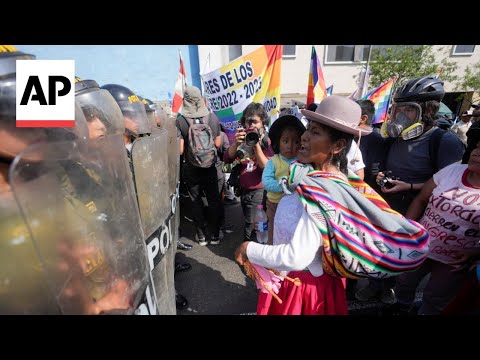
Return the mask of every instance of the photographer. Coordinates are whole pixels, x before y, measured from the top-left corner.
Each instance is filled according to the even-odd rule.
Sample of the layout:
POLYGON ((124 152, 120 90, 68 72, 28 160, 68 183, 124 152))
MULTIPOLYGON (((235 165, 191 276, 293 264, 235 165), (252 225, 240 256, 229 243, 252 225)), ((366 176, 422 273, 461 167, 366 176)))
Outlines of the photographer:
POLYGON ((237 159, 239 160, 241 169, 239 177, 241 192, 240 196, 245 222, 244 238, 248 241, 256 239, 256 234, 254 230, 254 216, 257 205, 262 203, 264 195, 262 180, 261 182, 263 170, 268 160, 274 153, 265 127, 269 121, 269 117, 262 104, 258 103, 251 103, 246 107, 240 120, 241 127, 238 128, 235 135, 235 141, 224 155, 224 163, 231 163, 237 159))
MULTIPOLYGON (((386 137, 389 148, 387 152, 384 171, 378 173, 376 180, 381 187, 383 197, 393 209, 404 215, 412 201, 422 188, 425 182, 441 169, 460 160, 464 151, 464 147, 460 140, 452 133, 434 126, 434 120, 445 92, 442 80, 434 77, 424 77, 410 80, 400 87, 394 96, 390 119, 384 122, 381 129, 382 136, 386 137), (391 172, 386 177, 387 171, 391 172)), ((369 286, 358 291, 355 295, 357 299, 364 301, 379 295, 382 302, 392 304, 396 301, 392 283, 385 281, 376 282, 370 281, 369 286)))

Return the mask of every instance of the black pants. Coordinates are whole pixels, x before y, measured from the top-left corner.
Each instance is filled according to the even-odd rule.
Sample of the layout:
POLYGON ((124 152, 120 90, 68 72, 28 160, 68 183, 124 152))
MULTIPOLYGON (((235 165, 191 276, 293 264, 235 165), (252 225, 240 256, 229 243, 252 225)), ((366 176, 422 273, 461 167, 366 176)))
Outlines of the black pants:
POLYGON ((200 168, 189 165, 185 167, 185 180, 192 203, 192 211, 194 223, 197 228, 204 228, 205 221, 203 213, 203 209, 202 194, 205 193, 208 202, 207 215, 207 223, 210 228, 212 236, 218 237, 219 233, 219 219, 220 195, 218 190, 217 171, 215 166, 208 168, 200 168))
POLYGON ((217 184, 220 197, 219 208, 219 225, 222 229, 225 225, 225 221, 224 204, 222 194, 224 188, 225 180, 225 175, 223 172, 223 162, 217 162, 216 166, 217 176, 217 184))
POLYGON ((262 203, 264 196, 264 190, 260 189, 248 190, 242 189, 241 199, 241 203, 245 221, 244 234, 244 240, 249 241, 256 241, 256 233, 254 229, 254 219, 256 210, 258 205, 262 203))

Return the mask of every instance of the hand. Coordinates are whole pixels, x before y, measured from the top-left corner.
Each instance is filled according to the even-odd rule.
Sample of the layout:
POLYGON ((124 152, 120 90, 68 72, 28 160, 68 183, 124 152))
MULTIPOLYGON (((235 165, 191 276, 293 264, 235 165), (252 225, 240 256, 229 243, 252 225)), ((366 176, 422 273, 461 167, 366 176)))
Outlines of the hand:
POLYGON ((235 251, 234 258, 235 260, 238 264, 243 266, 246 260, 247 261, 248 259, 247 255, 246 253, 248 245, 250 241, 244 241, 235 251))
POLYGON ((378 172, 377 177, 376 175, 376 180, 375 180, 378 185, 380 186, 381 179, 382 181, 383 179, 385 176, 386 175, 382 172, 378 172))
POLYGON ((286 176, 282 176, 279 180, 278 182, 282 189, 285 194, 290 195, 293 193, 288 189, 288 180, 286 176))
POLYGON ((240 146, 245 140, 246 133, 243 127, 238 127, 240 128, 237 128, 235 136, 235 141, 237 146, 240 146))
POLYGON ((396 193, 402 191, 409 191, 411 186, 409 185, 411 184, 398 180, 389 180, 389 183, 395 186, 392 187, 390 188, 389 189, 385 187, 381 187, 382 192, 387 193, 396 193))

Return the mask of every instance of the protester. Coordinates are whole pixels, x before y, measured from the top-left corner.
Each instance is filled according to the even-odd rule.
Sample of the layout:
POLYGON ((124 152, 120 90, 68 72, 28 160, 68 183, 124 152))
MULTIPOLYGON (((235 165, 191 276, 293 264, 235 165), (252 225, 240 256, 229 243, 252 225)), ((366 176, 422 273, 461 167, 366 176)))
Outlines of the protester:
POLYGON ((244 230, 244 238, 250 240, 256 240, 256 233, 254 229, 254 216, 258 205, 262 204, 264 197, 264 191, 262 181, 262 174, 268 160, 274 154, 268 134, 265 128, 268 125, 269 117, 263 105, 259 103, 251 103, 245 108, 239 122, 241 126, 236 131, 234 143, 230 145, 229 149, 224 155, 224 163, 233 163, 236 159, 240 164, 239 176, 241 204, 245 221, 244 230), (251 145, 247 144, 246 140, 247 132, 253 139, 251 145))
MULTIPOLYGON (((322 314, 339 315, 348 313, 344 286, 340 278, 331 275, 323 271, 321 253, 321 249, 323 242, 321 234, 311 216, 306 210, 298 193, 281 198, 277 210, 273 238, 273 246, 259 244, 249 241, 242 243, 235 253, 235 259, 241 266, 247 260, 262 266, 288 272, 288 277, 299 278, 302 284, 298 287, 291 283, 284 281, 278 295, 283 301, 283 305, 276 302, 270 294, 260 293, 256 314, 322 314)), ((302 110, 309 121, 307 129, 301 138, 301 148, 298 153, 298 161, 303 164, 310 164, 315 170, 346 180, 347 166, 346 155, 355 135, 361 132, 365 135, 372 131, 359 129, 357 125, 361 112, 359 106, 352 101, 338 96, 330 96, 322 101, 315 112, 302 110)))
POLYGON ((205 194, 208 204, 207 210, 208 218, 207 226, 211 229, 210 245, 218 245, 220 241, 220 221, 218 215, 221 207, 216 165, 217 150, 221 145, 220 122, 216 115, 208 111, 200 91, 197 87, 189 86, 185 89, 181 114, 175 122, 181 134, 180 145, 180 155, 185 154, 184 161, 183 177, 192 203, 192 209, 196 231, 195 239, 201 247, 207 245, 205 221, 203 213, 203 206, 202 195, 205 194), (197 146, 191 142, 205 143, 208 147, 200 154, 195 153, 197 146), (191 137, 206 136, 207 138, 200 140, 191 137), (192 130, 199 128, 198 132, 192 130))
MULTIPOLYGON (((394 96, 390 119, 382 124, 381 132, 387 139, 385 166, 378 174, 376 180, 382 191, 381 195, 393 209, 404 215, 409 205, 428 179, 440 169, 461 159, 464 151, 464 147, 461 141, 453 133, 434 127, 434 119, 445 93, 442 80, 434 77, 424 77, 410 80, 398 89, 394 96)), ((395 304, 395 295, 393 290, 395 278, 378 281, 374 280, 370 281, 368 286, 357 291, 355 295, 358 300, 365 301, 377 296, 384 304, 395 304)))
POLYGON ((470 143, 472 150, 467 164, 452 164, 439 171, 429 180, 425 183, 420 193, 414 200, 407 211, 406 217, 416 220, 420 218, 420 222, 429 232, 431 236, 430 252, 427 259, 420 268, 413 272, 401 274, 397 279, 395 291, 398 300, 393 309, 397 314, 407 314, 410 310, 415 297, 416 288, 426 275, 430 273, 430 277, 423 291, 422 303, 417 313, 423 315, 433 315, 440 314, 469 279, 471 265, 480 258, 479 227, 480 211, 477 200, 480 196, 480 139, 476 135, 476 144, 470 143))

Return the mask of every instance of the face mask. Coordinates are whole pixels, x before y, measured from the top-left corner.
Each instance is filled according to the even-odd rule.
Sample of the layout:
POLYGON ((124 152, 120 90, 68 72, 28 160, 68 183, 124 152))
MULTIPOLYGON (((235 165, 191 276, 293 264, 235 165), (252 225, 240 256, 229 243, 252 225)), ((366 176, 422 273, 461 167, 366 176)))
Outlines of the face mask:
POLYGON ((396 117, 392 120, 385 123, 386 129, 385 129, 388 136, 389 137, 396 138, 400 136, 404 130, 411 126, 412 125, 412 120, 402 113, 398 113, 396 117))

